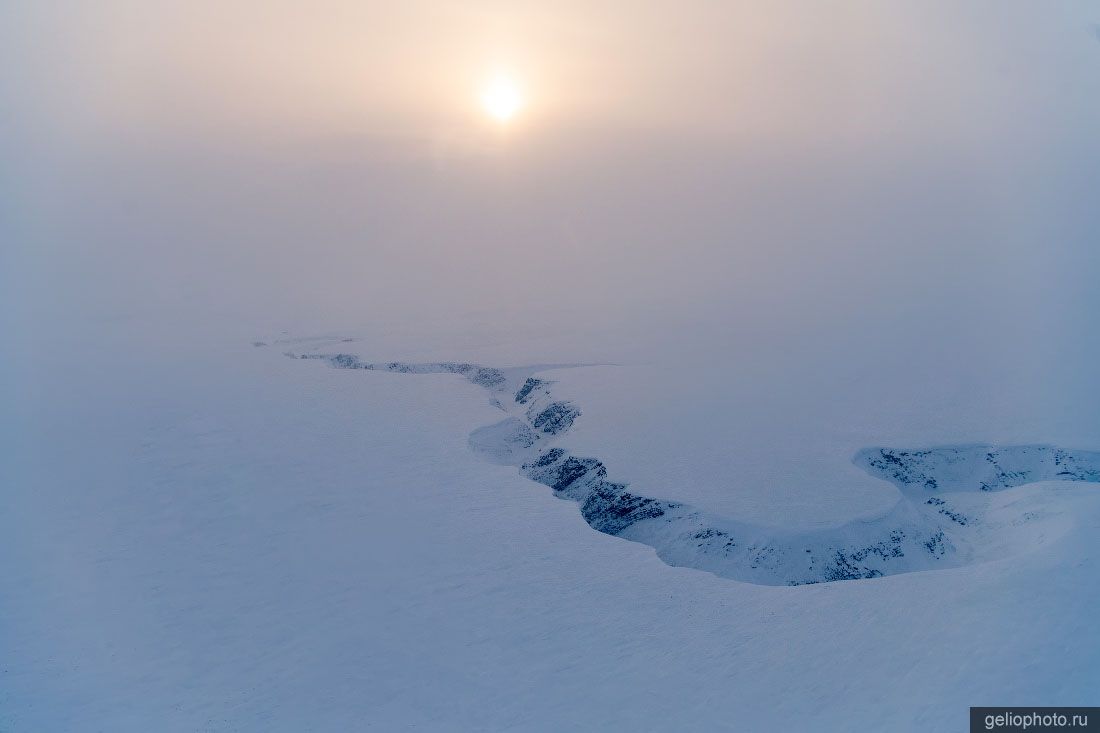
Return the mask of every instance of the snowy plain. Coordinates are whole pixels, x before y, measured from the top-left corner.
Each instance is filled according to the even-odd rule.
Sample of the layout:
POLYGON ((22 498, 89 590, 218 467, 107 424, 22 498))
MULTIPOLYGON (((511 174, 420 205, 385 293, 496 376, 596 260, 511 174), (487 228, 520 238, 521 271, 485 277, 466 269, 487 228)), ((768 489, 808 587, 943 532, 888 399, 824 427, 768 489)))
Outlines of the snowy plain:
MULTIPOLYGON (((19 432, 7 435, 9 492, 1 535, 5 550, 3 728, 13 730, 188 730, 321 730, 419 728, 435 730, 667 730, 704 723, 720 729, 954 730, 965 724, 967 706, 1025 699, 1040 704, 1087 704, 1100 684, 1095 658, 1100 638, 1095 622, 1100 494, 1087 482, 1034 483, 987 496, 1045 515, 1028 536, 991 534, 989 556, 965 567, 794 587, 746 583, 663 563, 649 546, 592 531, 571 503, 508 467, 484 461, 468 446, 468 434, 501 418, 484 389, 456 374, 406 374, 332 368, 322 362, 285 358, 278 343, 256 348, 247 339, 218 335, 144 352, 125 324, 99 328, 115 338, 74 335, 54 341, 53 358, 35 367, 37 385, 49 385, 19 432), (79 369, 62 355, 80 352, 79 369)), ((576 449, 593 449, 632 485, 732 515, 740 509, 775 523, 815 502, 793 481, 769 518, 750 483, 730 480, 725 505, 717 488, 674 478, 726 474, 661 468, 664 461, 747 460, 726 438, 730 432, 751 432, 732 409, 709 421, 719 440, 668 428, 679 378, 650 385, 645 410, 619 412, 620 397, 635 396, 649 369, 603 366, 548 371, 583 408, 575 426, 576 449)), ((830 462, 837 474, 805 489, 844 503, 845 511, 880 509, 898 494, 892 485, 850 469, 852 456, 842 450, 830 462)), ((363 341, 344 342, 342 335, 292 346, 377 352, 363 341)), ((782 478, 788 450, 765 454, 782 478)), ((843 511, 822 504, 830 522, 843 511)), ((861 440, 822 438, 845 446, 861 440)))
POLYGON ((1085 478, 1100 447, 1100 136, 1096 3, 722 3, 671 13, 669 3, 240 3, 96 2, 0 4, 0 732, 358 731, 962 731, 970 705, 1096 705, 1100 698, 1100 489, 1092 480, 1045 480, 1068 468, 1085 478), (461 61, 484 59, 487 22, 500 15, 520 30, 515 42, 566 76, 512 135, 471 119, 461 61), (285 356, 286 352, 386 364, 470 363, 549 380, 552 397, 576 407, 549 415, 472 382, 467 372, 402 373, 285 356), (566 454, 530 468, 555 448, 598 462, 580 486, 560 484, 566 454), (499 442, 526 427, 544 437, 514 453, 499 442))

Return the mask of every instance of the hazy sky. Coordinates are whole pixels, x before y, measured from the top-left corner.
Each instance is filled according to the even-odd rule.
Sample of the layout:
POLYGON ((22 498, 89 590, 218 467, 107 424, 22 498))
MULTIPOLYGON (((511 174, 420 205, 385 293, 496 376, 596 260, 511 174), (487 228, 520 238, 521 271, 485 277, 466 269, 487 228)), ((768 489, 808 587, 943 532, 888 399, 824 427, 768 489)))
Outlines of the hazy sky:
POLYGON ((579 334, 573 358, 601 338, 659 338, 690 345, 739 337, 831 340, 837 348, 915 330, 936 354, 966 343, 976 354, 1011 355, 1016 337, 1037 345, 1018 359, 1096 352, 1100 169, 1100 9, 1092 2, 554 2, 97 2, 8 2, 0 6, 0 133, 4 285, 17 334, 84 319, 216 322, 282 327, 411 329, 458 323, 471 329, 579 334), (507 127, 493 123, 478 105, 479 87, 498 69, 521 85, 526 105, 507 127))
POLYGON ((377 137, 421 144, 439 155, 491 144, 473 102, 477 85, 493 68, 505 68, 523 82, 530 102, 522 132, 525 148, 566 137, 598 143, 623 134, 735 147, 750 145, 964 146, 1022 136, 1033 145, 1097 123, 1096 14, 1094 3, 945 2, 895 3, 863 2, 669 3, 632 1, 532 3, 528 2, 200 2, 178 3, 107 0, 99 2, 7 3, 4 8, 5 106, 41 136, 55 134, 76 143, 113 143, 180 138, 187 141, 321 139, 347 135, 362 142, 377 137))

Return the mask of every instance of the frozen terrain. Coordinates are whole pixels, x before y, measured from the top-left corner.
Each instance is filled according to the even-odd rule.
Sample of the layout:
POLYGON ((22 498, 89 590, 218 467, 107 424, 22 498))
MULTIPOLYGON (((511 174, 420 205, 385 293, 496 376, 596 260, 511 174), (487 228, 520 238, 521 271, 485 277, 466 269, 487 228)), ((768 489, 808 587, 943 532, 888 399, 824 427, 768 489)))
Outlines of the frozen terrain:
POLYGON ((863 448, 852 461, 874 477, 890 481, 902 491, 898 502, 881 516, 858 518, 833 528, 796 531, 784 528, 756 526, 675 501, 639 495, 608 476, 607 466, 596 457, 574 455, 560 444, 582 412, 574 402, 554 398, 554 380, 540 376, 546 367, 493 368, 462 362, 410 363, 403 362, 367 363, 350 353, 287 353, 295 359, 321 359, 335 368, 409 374, 456 374, 489 392, 491 404, 510 416, 470 433, 470 447, 491 462, 517 466, 525 477, 551 488, 555 496, 578 502, 582 518, 596 531, 648 544, 670 565, 703 569, 724 577, 768 585, 793 585, 877 577, 914 571, 943 569, 1004 556, 1005 545, 1027 549, 1032 538, 1053 526, 1050 512, 1038 511, 1027 502, 972 498, 956 494, 1000 491, 1040 482, 1061 480, 1100 483, 1100 451, 1069 451, 1049 445, 959 445, 917 450, 863 448), (989 553, 990 541, 998 550, 989 553))
POLYGON ((0 733, 238 733, 671 731, 952 733, 965 729, 969 706, 1100 705, 1100 52, 1097 2, 687 3, 324 0, 320 2, 0 1, 0 733), (524 109, 506 126, 484 117, 477 80, 500 62, 522 83, 524 109))
MULTIPOLYGON (((824 730, 957 730, 971 705, 1026 700, 1044 704, 1088 703, 1098 686, 1097 567, 1100 492, 1089 482, 1057 480, 1057 463, 1089 471, 1088 441, 1059 454, 1048 448, 929 449, 921 435, 875 428, 887 455, 863 434, 766 450, 751 444, 776 481, 758 486, 706 464, 747 456, 724 436, 762 414, 754 409, 706 417, 706 433, 675 429, 679 416, 667 397, 703 416, 699 404, 680 400, 684 383, 719 402, 739 399, 727 376, 707 380, 699 369, 619 366, 500 368, 515 356, 418 350, 393 340, 328 338, 255 347, 242 337, 135 338, 134 322, 86 333, 41 334, 34 353, 50 357, 7 364, 35 397, 5 436, 6 509, 0 516, 3 671, 0 728, 13 731, 378 730, 667 730, 697 723, 738 730, 819 727, 824 730), (828 581, 829 550, 869 546, 906 522, 943 529, 954 548, 939 560, 903 544, 904 558, 863 557, 854 567, 880 570, 884 577, 786 586, 786 582, 828 581), (771 543, 784 561, 754 569, 744 542, 771 543), (806 456, 823 471, 805 496, 797 472, 806 456), (414 356, 396 364, 357 369, 391 353, 414 356), (325 360, 284 358, 283 353, 350 356, 325 360), (737 551, 725 554, 716 532, 727 532, 737 551), (820 505, 817 525, 800 507, 820 505), (789 557, 812 553, 814 569, 789 557)), ((1059 439, 1048 427, 1036 438, 1059 439)))

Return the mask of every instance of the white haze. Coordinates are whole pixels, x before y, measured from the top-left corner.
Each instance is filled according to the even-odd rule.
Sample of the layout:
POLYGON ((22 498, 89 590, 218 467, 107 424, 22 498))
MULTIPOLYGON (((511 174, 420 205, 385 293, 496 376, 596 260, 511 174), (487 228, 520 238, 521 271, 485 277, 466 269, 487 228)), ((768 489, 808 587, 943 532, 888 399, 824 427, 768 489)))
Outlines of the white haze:
POLYGON ((191 341, 356 330, 384 348, 510 361, 611 361, 619 363, 734 359, 745 376, 815 374, 825 387, 890 375, 882 390, 923 383, 990 402, 1024 404, 1031 414, 1085 423, 1099 396, 1092 368, 1100 348, 1093 321, 1099 309, 1100 55, 1094 6, 1079 4, 979 3, 702 5, 671 12, 661 3, 563 4, 550 11, 523 3, 414 4, 167 4, 118 2, 71 5, 7 4, 2 11, 2 278, 12 379, 49 394, 49 380, 39 369, 61 334, 78 339, 115 333, 150 358, 191 341), (479 117, 473 89, 486 69, 511 63, 529 87, 530 109, 506 135, 479 117))
POLYGON ((959 730, 969 704, 1095 704, 1097 498, 1089 483, 1030 485, 968 499, 989 521, 968 526, 981 552, 930 572, 781 589, 698 572, 680 556, 596 532, 545 487, 470 453, 467 435, 500 417, 482 390, 456 377, 341 370, 280 354, 348 350, 368 361, 462 359, 489 365, 591 363, 555 373, 555 394, 583 410, 562 446, 601 462, 634 492, 755 526, 819 529, 890 511, 903 494, 851 461, 859 449, 985 442, 1100 450, 1100 294, 1100 7, 1088 2, 463 2, 28 2, 0 2, 0 388, 0 608, 0 726, 6 730, 387 729, 640 729, 742 724, 745 729, 959 730), (499 66, 523 81, 528 104, 504 130, 481 114, 476 85, 499 66))

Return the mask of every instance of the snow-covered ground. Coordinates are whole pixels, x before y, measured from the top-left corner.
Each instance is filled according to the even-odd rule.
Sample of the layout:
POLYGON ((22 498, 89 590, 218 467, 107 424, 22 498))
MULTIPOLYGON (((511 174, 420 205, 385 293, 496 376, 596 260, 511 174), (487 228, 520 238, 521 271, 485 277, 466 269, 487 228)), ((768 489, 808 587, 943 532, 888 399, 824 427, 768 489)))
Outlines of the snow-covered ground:
MULTIPOLYGON (((492 405, 507 416, 470 433, 470 447, 491 462, 518 467, 523 475, 552 489, 558 497, 577 501, 583 518, 594 530, 651 545, 670 564, 709 570, 721 576, 764 584, 796 585, 857 579, 924 570, 940 570, 988 558, 990 537, 999 535, 993 558, 1004 559, 1010 536, 1020 536, 1024 548, 1047 529, 1044 522, 1061 512, 1040 511, 1020 501, 974 500, 965 493, 994 492, 1047 481, 1100 482, 1100 452, 1067 449, 1045 444, 1004 445, 968 444, 913 450, 868 446, 854 452, 850 462, 876 480, 893 482, 901 492, 886 512, 869 513, 857 506, 840 522, 801 529, 798 522, 776 511, 769 526, 714 514, 712 508, 641 493, 610 474, 606 464, 593 455, 578 455, 564 446, 582 413, 577 400, 563 399, 557 388, 562 369, 537 366, 500 368, 455 361, 417 363, 364 361, 354 353, 319 351, 316 341, 308 351, 287 351, 285 355, 298 360, 318 360, 342 370, 420 375, 445 374, 460 376, 485 390, 492 405)), ((773 467, 804 464, 804 455, 790 456, 791 450, 784 442, 771 457, 749 445, 732 444, 727 450, 760 469, 774 468, 779 481, 763 480, 754 486, 752 471, 711 471, 712 493, 720 497, 721 489, 755 497, 758 506, 801 492, 826 511, 830 495, 814 489, 829 487, 853 504, 846 473, 829 474, 828 468, 844 466, 842 460, 819 460, 816 471, 803 471, 801 488, 773 467)), ((786 418, 788 436, 818 424, 800 413, 786 418)), ((619 394, 624 401, 637 401, 637 396, 666 391, 659 382, 642 391, 635 382, 633 394, 619 394)), ((829 442, 811 430, 797 448, 812 455, 811 446, 829 442)), ((596 386, 616 381, 616 369, 603 368, 596 386)), ((650 414, 649 429, 663 435, 666 429, 650 414)), ((355 339, 340 339, 325 345, 347 348, 355 339)), ((665 471, 663 476, 674 485, 678 478, 665 471)))
POLYGON ((80 0, 68 3, 0 2, 0 732, 23 733, 433 731, 963 731, 970 706, 1095 705, 1100 701, 1100 246, 1100 7, 1095 3, 871 3, 463 2, 151 2, 80 0), (507 127, 483 118, 476 80, 498 62, 513 66, 527 104, 507 127))
MULTIPOLYGON (((504 385, 473 369, 421 374, 330 367, 324 361, 285 358, 282 351, 360 354, 364 361, 387 361, 371 344, 337 338, 257 347, 238 337, 182 337, 175 347, 148 349, 124 326, 103 329, 116 337, 58 336, 33 370, 34 406, 5 437, 6 508, 1 517, 4 671, 0 719, 5 730, 458 730, 665 730, 706 725, 724 729, 958 730, 972 704, 1089 704, 1100 686, 1097 552, 1100 494, 1091 482, 1039 482, 994 492, 942 493, 961 513, 981 515, 973 544, 982 551, 951 568, 793 587, 744 582, 662 562, 651 546, 594 531, 570 502, 470 444, 481 429, 505 418, 494 398, 518 415, 513 389, 526 371, 504 371, 504 385)), ((671 430, 686 410, 672 396, 686 378, 708 395, 719 384, 643 367, 536 368, 581 411, 569 429, 547 442, 605 461, 610 479, 627 481, 631 492, 692 504, 719 517, 776 525, 819 501, 824 524, 882 511, 900 498, 897 488, 852 464, 855 451, 874 436, 821 437, 840 448, 834 457, 819 446, 805 460, 796 439, 769 449, 767 433, 750 444, 757 462, 728 436, 755 432, 739 421, 760 411, 704 410, 709 430, 671 430), (713 466, 724 461, 753 466, 746 475, 776 479, 764 488, 713 466), (766 492, 784 485, 769 516, 766 492)), ((927 435, 887 435, 877 443, 901 449, 926 447, 927 435)), ((447 360, 434 351, 423 362, 447 360)))

